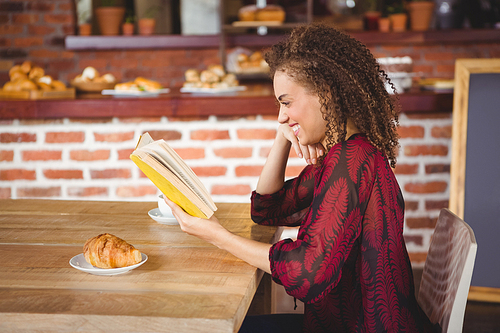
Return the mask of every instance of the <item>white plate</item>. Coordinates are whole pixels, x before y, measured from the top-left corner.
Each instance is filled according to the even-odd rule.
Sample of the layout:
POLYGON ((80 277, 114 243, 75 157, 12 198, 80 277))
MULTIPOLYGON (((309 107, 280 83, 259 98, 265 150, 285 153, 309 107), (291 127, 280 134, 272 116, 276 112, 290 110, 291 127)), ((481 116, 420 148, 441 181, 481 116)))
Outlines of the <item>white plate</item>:
POLYGON ((154 96, 165 93, 167 93, 171 90, 168 88, 164 88, 166 89, 161 89, 153 91, 135 91, 107 89, 101 91, 102 95, 127 96, 141 96, 139 97, 148 96, 154 96))
POLYGON ((173 215, 165 216, 162 215, 158 207, 154 209, 150 210, 148 213, 149 216, 156 221, 161 224, 174 225, 178 224, 178 222, 173 215))
POLYGON ((141 253, 142 259, 140 263, 133 265, 125 267, 108 269, 104 269, 95 267, 88 263, 85 259, 83 253, 72 258, 69 262, 71 266, 75 268, 84 272, 96 275, 113 275, 122 274, 127 272, 140 266, 146 262, 148 258, 146 254, 141 253))
POLYGON ((185 93, 224 93, 231 92, 242 91, 246 90, 247 86, 233 86, 235 87, 221 88, 198 88, 184 87, 180 88, 180 92, 185 93))

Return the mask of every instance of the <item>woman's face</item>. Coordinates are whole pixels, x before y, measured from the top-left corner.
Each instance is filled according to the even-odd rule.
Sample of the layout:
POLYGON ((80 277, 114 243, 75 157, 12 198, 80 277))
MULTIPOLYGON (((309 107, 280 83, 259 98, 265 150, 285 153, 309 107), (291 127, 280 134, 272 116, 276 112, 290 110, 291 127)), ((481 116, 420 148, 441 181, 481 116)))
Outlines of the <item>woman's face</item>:
POLYGON ((274 76, 274 90, 276 98, 280 104, 278 120, 280 124, 288 124, 293 130, 301 145, 309 145, 317 143, 322 143, 326 148, 326 121, 322 118, 321 107, 318 96, 307 92, 305 88, 294 82, 285 72, 277 71, 274 76))

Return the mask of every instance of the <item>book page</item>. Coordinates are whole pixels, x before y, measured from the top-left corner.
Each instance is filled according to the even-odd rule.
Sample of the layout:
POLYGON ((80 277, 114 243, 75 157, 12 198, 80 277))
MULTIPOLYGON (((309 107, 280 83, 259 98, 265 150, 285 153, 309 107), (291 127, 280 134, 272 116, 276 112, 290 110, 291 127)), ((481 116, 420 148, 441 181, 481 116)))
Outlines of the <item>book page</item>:
POLYGON ((189 166, 179 157, 177 153, 162 140, 159 140, 139 148, 143 151, 147 152, 154 157, 188 186, 194 191, 199 198, 205 202, 205 204, 215 211, 217 208, 211 197, 206 189, 199 179, 189 166))

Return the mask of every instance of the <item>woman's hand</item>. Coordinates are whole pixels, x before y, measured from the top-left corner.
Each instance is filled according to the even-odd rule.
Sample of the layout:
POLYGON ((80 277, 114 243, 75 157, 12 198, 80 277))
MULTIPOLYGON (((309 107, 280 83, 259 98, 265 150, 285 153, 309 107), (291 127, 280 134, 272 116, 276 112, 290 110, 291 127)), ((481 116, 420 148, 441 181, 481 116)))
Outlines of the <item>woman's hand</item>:
POLYGON ((312 145, 305 146, 301 145, 299 141, 295 135, 292 128, 287 124, 281 124, 278 129, 278 134, 280 134, 287 140, 292 144, 292 147, 296 153, 300 158, 304 158, 307 164, 316 164, 319 157, 323 155, 325 151, 325 149, 321 143, 317 143, 312 145))
POLYGON ((197 237, 208 242, 213 244, 215 242, 216 236, 217 231, 225 230, 220 224, 218 220, 214 215, 209 219, 204 219, 192 216, 188 214, 179 206, 170 200, 164 195, 164 199, 167 204, 172 210, 173 215, 179 223, 181 230, 189 234, 197 237))

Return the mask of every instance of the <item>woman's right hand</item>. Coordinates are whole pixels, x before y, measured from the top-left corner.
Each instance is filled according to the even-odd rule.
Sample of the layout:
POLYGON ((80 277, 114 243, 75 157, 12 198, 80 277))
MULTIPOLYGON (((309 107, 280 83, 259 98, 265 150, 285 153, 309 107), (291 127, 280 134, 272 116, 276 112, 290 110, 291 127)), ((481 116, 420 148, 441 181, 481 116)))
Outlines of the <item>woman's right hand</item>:
POLYGON ((281 133, 283 138, 290 142, 295 152, 300 158, 304 158, 307 164, 316 164, 319 157, 325 153, 325 149, 321 143, 318 143, 306 146, 301 145, 298 139, 295 135, 293 129, 289 125, 285 123, 280 125, 278 129, 278 138, 281 133))

